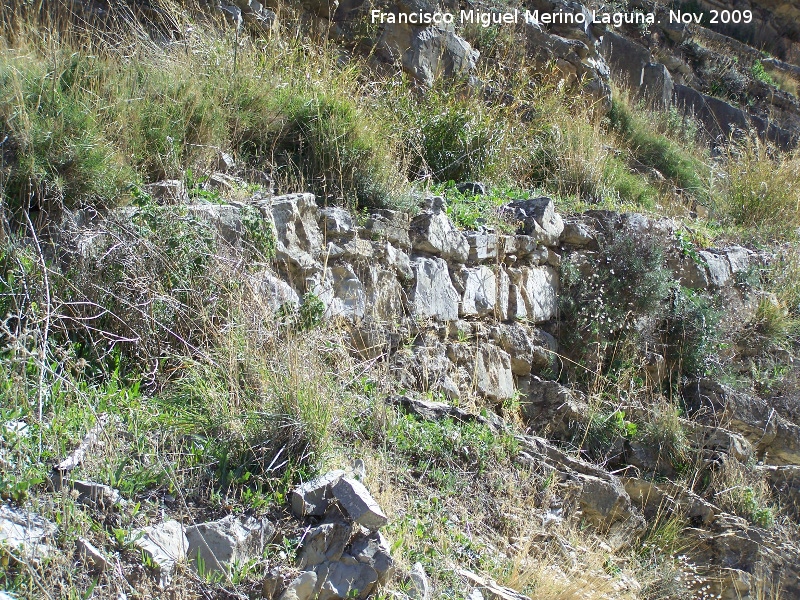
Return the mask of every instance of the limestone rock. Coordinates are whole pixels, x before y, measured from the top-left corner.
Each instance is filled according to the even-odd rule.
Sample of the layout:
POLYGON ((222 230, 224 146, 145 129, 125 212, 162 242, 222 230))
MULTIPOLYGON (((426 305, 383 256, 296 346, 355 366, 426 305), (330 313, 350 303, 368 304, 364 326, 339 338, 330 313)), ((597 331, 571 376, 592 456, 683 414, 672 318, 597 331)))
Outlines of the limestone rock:
POLYGON ((512 324, 508 325, 501 325, 495 328, 491 331, 490 336, 499 346, 503 350, 508 353, 511 359, 511 368, 514 375, 521 376, 525 376, 530 374, 535 353, 537 348, 524 327, 518 324, 512 324))
POLYGON ((491 344, 484 344, 476 351, 475 386, 478 393, 493 401, 500 402, 512 398, 515 392, 513 375, 511 368, 511 358, 506 352, 491 344))
POLYGON ((216 521, 204 523, 186 528, 189 559, 193 561, 201 560, 206 572, 216 571, 224 572, 235 563, 241 564, 261 554, 265 545, 272 541, 276 529, 268 520, 252 518, 242 519, 229 515, 224 518, 216 521))
POLYGON ((423 83, 430 85, 439 77, 464 77, 474 70, 479 53, 450 29, 436 26, 426 27, 417 27, 404 24, 386 24, 378 42, 378 50, 384 56, 391 59, 399 59, 404 70, 423 83))
POLYGON ((497 234, 490 232, 473 231, 475 232, 466 232, 464 235, 469 247, 468 260, 469 264, 477 264, 493 260, 497 258, 498 243, 497 234))
POLYGON ((350 556, 345 556, 341 561, 326 563, 319 565, 316 570, 317 576, 317 589, 315 599, 320 600, 343 600, 347 598, 356 598, 360 600, 364 600, 369 597, 378 580, 378 574, 371 566, 359 562, 350 556))
POLYGON ((384 209, 375 211, 368 217, 364 226, 365 233, 373 240, 383 240, 400 248, 407 251, 411 248, 411 241, 409 236, 410 218, 408 214, 403 212, 384 209))
POLYGON ((363 484, 357 480, 347 477, 343 477, 332 486, 332 493, 344 511, 357 523, 372 531, 376 530, 387 524, 388 520, 386 516, 363 484))
POLYGON ((352 542, 349 554, 359 562, 367 565, 374 569, 378 576, 377 584, 381 585, 385 584, 391 577, 394 572, 394 561, 391 556, 389 541, 379 532, 374 532, 367 536, 360 535, 352 542))
POLYGON ((326 562, 336 561, 340 559, 351 537, 353 528, 345 523, 334 522, 332 523, 324 523, 308 531, 303 539, 303 543, 298 556, 298 566, 302 569, 312 568, 326 562))
POLYGON ((298 517, 311 516, 320 516, 324 514, 332 494, 331 488, 346 474, 341 470, 334 470, 301 485, 296 488, 291 492, 290 499, 293 514, 298 517))
MULTIPOLYGON (((556 316, 558 308, 558 277, 555 271, 550 267, 520 267, 509 269, 509 276, 512 284, 516 286, 514 293, 518 293, 524 304, 526 317, 537 323, 551 320, 556 316)), ((519 314, 518 299, 509 302, 515 308, 510 312, 519 314)))
POLYGON ((315 595, 315 590, 317 586, 318 579, 316 573, 312 571, 306 571, 301 573, 298 577, 291 581, 278 600, 312 600, 317 597, 315 595))
POLYGON ((0 544, 7 546, 24 557, 35 562, 47 557, 52 553, 53 548, 48 542, 55 534, 57 530, 56 526, 40 516, 21 509, 5 505, 0 505, 0 544))
POLYGON ((527 200, 515 201, 503 207, 503 212, 512 219, 521 223, 521 233, 531 236, 537 242, 549 246, 556 246, 564 229, 564 224, 561 217, 556 211, 552 199, 544 196, 527 200))
POLYGON ((80 536, 75 543, 80 557, 84 562, 96 572, 102 572, 111 567, 111 564, 101 551, 84 538, 80 536))
POLYGON ((135 546, 144 553, 155 566, 160 586, 165 588, 171 580, 176 563, 185 560, 188 547, 188 541, 182 525, 178 521, 171 520, 160 524, 138 529, 133 532, 135 546))
POLYGON ((355 236, 356 232, 356 227, 350 212, 339 207, 328 207, 319 211, 319 222, 320 228, 323 234, 327 239, 348 238, 355 236))
POLYGON ((264 205, 275 225, 276 233, 276 259, 286 264, 289 269, 304 272, 319 267, 315 257, 322 247, 322 236, 317 223, 317 206, 313 194, 304 193, 276 197, 264 205))
POLYGON ((465 236, 453 226, 444 210, 436 210, 432 212, 426 212, 419 215, 412 220, 410 226, 410 238, 415 251, 424 252, 441 257, 446 260, 461 263, 466 262, 469 255, 469 245, 465 236))
POLYGON ((463 268, 457 276, 463 289, 463 296, 460 306, 460 316, 494 316, 496 311, 500 310, 498 303, 498 279, 493 270, 486 265, 472 268, 463 268))
POLYGON ((444 321, 454 320, 458 318, 460 296, 452 284, 449 274, 447 264, 442 258, 436 258, 416 257, 411 260, 411 268, 414 275, 414 280, 409 295, 409 300, 412 312, 416 316, 422 318, 434 318, 444 321))
POLYGON ((300 306, 300 298, 296 291, 287 283, 273 273, 266 270, 253 275, 253 286, 260 299, 274 312, 285 306, 292 307, 300 306))

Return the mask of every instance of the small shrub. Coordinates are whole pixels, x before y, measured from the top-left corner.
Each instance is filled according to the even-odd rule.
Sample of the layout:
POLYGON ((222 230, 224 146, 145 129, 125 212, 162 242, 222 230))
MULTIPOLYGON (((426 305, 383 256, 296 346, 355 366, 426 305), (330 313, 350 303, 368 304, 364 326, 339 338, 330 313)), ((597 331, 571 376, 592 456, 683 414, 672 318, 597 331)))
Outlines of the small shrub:
POLYGON ((715 306, 711 298, 699 292, 680 287, 672 292, 669 311, 661 328, 664 333, 664 341, 667 361, 681 373, 696 375, 710 374, 715 368, 714 358, 718 345, 720 311, 715 306))
POLYGON ((640 237, 617 236, 594 257, 587 262, 578 263, 573 256, 562 262, 561 275, 562 292, 560 302, 565 348, 577 359, 588 362, 587 366, 591 372, 599 372, 608 366, 609 352, 620 342, 637 337, 635 323, 643 318, 659 316, 670 289, 670 275, 664 265, 663 253, 659 245, 652 240, 640 237))
POLYGON ((751 67, 751 73, 754 78, 759 81, 771 86, 776 86, 776 82, 769 73, 765 70, 763 63, 759 60, 755 60, 751 67))

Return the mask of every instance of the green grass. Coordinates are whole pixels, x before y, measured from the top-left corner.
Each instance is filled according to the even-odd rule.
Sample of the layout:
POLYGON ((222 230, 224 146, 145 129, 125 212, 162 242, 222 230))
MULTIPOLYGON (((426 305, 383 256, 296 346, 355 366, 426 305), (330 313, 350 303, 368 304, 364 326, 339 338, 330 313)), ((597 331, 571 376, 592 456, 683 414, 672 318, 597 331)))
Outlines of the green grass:
POLYGON ((634 159, 644 165, 655 169, 668 179, 682 193, 699 200, 705 199, 707 195, 706 172, 708 168, 690 152, 668 137, 655 131, 653 127, 647 124, 644 115, 636 112, 628 105, 619 99, 615 99, 608 117, 611 131, 617 134, 634 159))

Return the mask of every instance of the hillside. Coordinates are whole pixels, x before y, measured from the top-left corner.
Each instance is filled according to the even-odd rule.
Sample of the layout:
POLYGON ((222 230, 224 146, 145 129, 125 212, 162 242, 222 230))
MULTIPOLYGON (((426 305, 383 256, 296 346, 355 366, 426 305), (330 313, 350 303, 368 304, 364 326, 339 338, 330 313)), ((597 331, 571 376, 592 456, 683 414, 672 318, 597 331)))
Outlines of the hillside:
POLYGON ((249 598, 755 600, 800 598, 800 379, 795 361, 800 330, 800 160, 796 148, 800 127, 800 7, 787 3, 582 4, 534 0, 525 5, 412 2, 185 3, 65 1, 4 4, 0 24, 0 598, 249 598), (432 26, 401 22, 400 15, 451 15, 454 23, 432 26), (461 12, 489 16, 462 23, 461 12))

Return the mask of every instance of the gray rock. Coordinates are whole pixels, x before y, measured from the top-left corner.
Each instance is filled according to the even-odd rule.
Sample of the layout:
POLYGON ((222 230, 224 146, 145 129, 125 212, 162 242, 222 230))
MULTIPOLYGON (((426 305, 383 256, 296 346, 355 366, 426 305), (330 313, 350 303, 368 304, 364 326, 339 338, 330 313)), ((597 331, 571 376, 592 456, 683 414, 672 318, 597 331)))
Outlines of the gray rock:
POLYGON ((214 227, 219 240, 223 241, 233 247, 239 248, 246 231, 245 227, 242 221, 242 215, 239 208, 230 204, 217 204, 202 203, 198 204, 191 204, 187 208, 190 214, 196 218, 204 220, 214 227))
POLYGON ((561 235, 561 243, 580 248, 591 246, 596 243, 595 235, 591 228, 585 223, 579 220, 573 218, 565 221, 563 231, 561 235))
POLYGON ((77 480, 71 483, 72 487, 79 492, 79 499, 80 501, 102 509, 109 509, 118 504, 124 504, 125 502, 121 497, 119 492, 115 489, 103 484, 77 480))
POLYGON ((404 250, 408 250, 412 247, 409 235, 410 217, 407 213, 398 211, 386 210, 376 210, 368 217, 364 226, 364 230, 372 240, 384 240, 404 250))
POLYGON ((479 53, 451 30, 434 26, 430 27, 417 27, 404 24, 386 24, 378 42, 378 50, 381 55, 392 60, 400 60, 404 70, 423 83, 430 85, 439 77, 464 77, 474 70, 479 53))
POLYGON ((76 542, 76 546, 81 559, 96 572, 102 572, 111 567, 111 564, 102 552, 83 537, 79 537, 76 542))
POLYGON ((367 564, 360 563, 351 556, 345 554, 340 561, 327 563, 318 566, 316 570, 317 576, 317 587, 315 599, 320 600, 343 600, 347 598, 357 598, 361 600, 365 600, 373 590, 378 580, 378 574, 372 567, 367 564))
POLYGON ((285 263, 290 270, 290 275, 295 270, 305 273, 319 268, 316 258, 322 247, 323 238, 317 223, 318 208, 313 194, 306 193, 275 197, 262 205, 268 210, 274 224, 276 233, 276 259, 280 262, 285 263))
POLYGON ((298 568, 303 569, 309 569, 326 562, 339 561, 349 541, 353 531, 352 526, 334 521, 333 523, 324 523, 308 531, 304 536, 302 546, 298 555, 298 568))
POLYGON ((521 233, 530 236, 538 243, 548 246, 556 246, 564 229, 564 224, 560 216, 556 211, 552 199, 544 196, 527 200, 515 201, 503 207, 503 212, 512 219, 521 223, 521 233))
POLYGON ((279 600, 312 600, 316 598, 315 591, 317 586, 318 580, 317 574, 312 571, 307 571, 302 573, 296 578, 290 582, 286 589, 281 595, 279 600))
POLYGON ((584 401, 575 397, 571 390, 554 381, 546 381, 534 376, 529 378, 520 379, 520 390, 521 394, 520 407, 522 415, 529 424, 539 429, 546 429, 551 433, 565 434, 574 424, 582 422, 588 411, 588 407, 584 401))
POLYGON ((460 306, 460 316, 494 316, 498 308, 498 281, 494 271, 488 265, 471 268, 464 268, 457 274, 463 291, 463 296, 460 306))
POLYGON ((511 359, 511 368, 514 375, 521 376, 530 375, 536 347, 524 327, 518 324, 511 324, 509 325, 501 325, 493 329, 490 335, 493 340, 495 340, 501 349, 508 353, 511 359))
POLYGON ((158 203, 167 205, 188 203, 189 197, 185 186, 182 180, 165 180, 150 184, 144 186, 144 191, 152 197, 158 203))
POLYGON ((701 251, 698 253, 706 265, 710 284, 718 288, 727 285, 731 280, 731 274, 730 264, 725 255, 721 255, 708 251, 701 251))
POLYGON ((177 521, 171 520, 160 524, 139 529, 133 531, 134 545, 146 555, 155 566, 159 584, 162 588, 169 585, 177 562, 185 560, 187 555, 188 543, 183 526, 177 521))
POLYGON ((444 210, 420 214, 411 221, 410 228, 410 237, 414 251, 424 252, 439 256, 446 260, 462 263, 466 262, 469 255, 469 245, 464 235, 452 225, 444 210))
POLYGON ((472 231, 474 232, 466 232, 464 235, 469 247, 468 262, 472 264, 480 263, 496 259, 497 255, 498 240, 496 233, 472 231))
POLYGON ((441 258, 416 257, 411 260, 411 268, 414 275, 414 280, 409 295, 409 300, 412 313, 416 316, 422 318, 435 318, 442 321, 450 321, 458 318, 460 296, 453 286, 449 275, 447 263, 441 258))
POLYGON ((365 564, 374 569, 378 576, 377 585, 383 585, 390 579, 394 572, 394 562, 391 556, 389 541, 379 532, 374 532, 367 536, 359 535, 352 543, 349 552, 358 562, 365 564))
POLYGON ((54 549, 49 542, 57 531, 56 526, 47 520, 33 513, 6 505, 0 505, 0 544, 4 545, 29 560, 36 562, 51 555, 54 549))
POLYGON ((348 477, 343 477, 332 486, 332 493, 346 514, 357 523, 372 531, 376 530, 387 524, 388 520, 386 516, 363 484, 356 480, 348 477))
POLYGON ((332 295, 326 302, 326 318, 341 316, 352 318, 360 318, 365 316, 367 308, 367 295, 363 284, 355 272, 354 267, 348 263, 336 263, 329 270, 332 295))
POLYGON ((732 274, 744 273, 747 272, 750 267, 751 261, 751 252, 745 248, 738 246, 727 248, 723 251, 728 261, 730 268, 732 274))
POLYGON ((320 220, 319 224, 323 234, 328 239, 347 238, 355 236, 356 232, 356 228, 351 215, 348 211, 338 207, 328 207, 319 211, 320 220))
POLYGON ((235 563, 241 564, 261 554, 265 545, 273 540, 275 528, 268 520, 252 518, 240 519, 228 514, 225 518, 216 521, 204 523, 186 528, 186 535, 188 543, 188 556, 196 568, 201 559, 206 572, 225 572, 235 563))
POLYGON ((491 344, 484 344, 476 351, 475 386, 477 392, 492 401, 499 402, 512 398, 515 392, 513 375, 511 368, 511 358, 506 352, 491 344))
POLYGON ((328 502, 332 495, 331 489, 346 473, 342 470, 334 470, 301 485, 296 488, 291 492, 290 499, 293 514, 298 517, 311 516, 320 516, 324 514, 328 506, 328 502))
POLYGON ((722 427, 740 434, 754 445, 758 458, 774 465, 790 465, 800 463, 800 425, 793 421, 794 415, 772 402, 768 402, 761 398, 737 391, 710 379, 705 378, 688 382, 681 391, 688 410, 695 420, 709 426, 722 427))
POLYGON ((411 568, 409 575, 413 588, 411 592, 411 597, 417 600, 430 600, 431 596, 431 588, 425 571, 421 563, 417 562, 411 568))
POLYGON ((296 291, 287 283, 270 271, 266 270, 253 275, 253 286, 256 293, 260 299, 264 301, 268 308, 274 312, 278 310, 282 307, 296 307, 300 305, 300 298, 296 291))
MULTIPOLYGON (((525 307, 526 318, 537 323, 551 320, 556 316, 558 308, 558 276, 552 267, 544 266, 540 267, 518 267, 510 269, 508 273, 512 284, 516 286, 514 294, 519 293, 525 307)), ((521 311, 517 304, 520 300, 512 295, 510 302, 510 313, 518 315, 521 311)))

